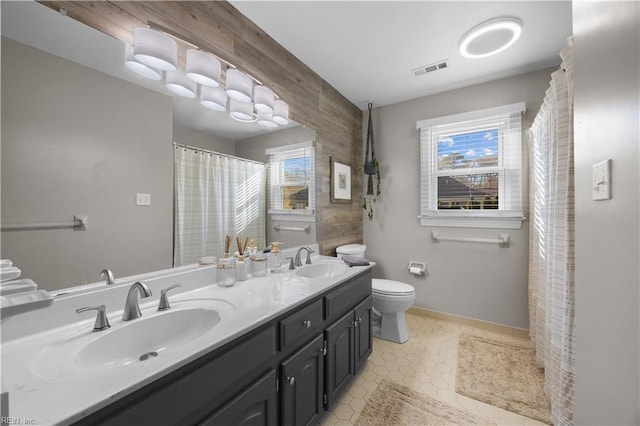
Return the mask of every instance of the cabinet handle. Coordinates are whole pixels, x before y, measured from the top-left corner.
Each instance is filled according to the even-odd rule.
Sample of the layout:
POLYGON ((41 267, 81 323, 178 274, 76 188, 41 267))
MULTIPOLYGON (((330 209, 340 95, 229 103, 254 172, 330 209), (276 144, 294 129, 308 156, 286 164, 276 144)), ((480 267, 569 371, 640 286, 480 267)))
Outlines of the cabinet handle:
POLYGON ((305 320, 304 319, 303 324, 306 328, 310 328, 311 326, 311 321, 309 320, 305 320))
POLYGON ((293 385, 295 382, 295 378, 292 376, 288 377, 286 379, 289 385, 293 385))
POLYGON ((357 320, 358 323, 360 324, 362 321, 362 317, 359 317, 357 320))

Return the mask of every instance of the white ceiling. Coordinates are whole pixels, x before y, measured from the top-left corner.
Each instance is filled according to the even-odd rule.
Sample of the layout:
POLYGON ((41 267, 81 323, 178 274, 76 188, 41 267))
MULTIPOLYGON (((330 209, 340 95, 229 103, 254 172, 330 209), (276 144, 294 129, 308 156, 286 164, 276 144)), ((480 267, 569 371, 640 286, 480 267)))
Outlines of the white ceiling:
POLYGON ((351 101, 363 110, 371 99, 375 106, 386 105, 560 64, 558 53, 572 32, 571 1, 504 1, 500 2, 476 1, 255 1, 231 0, 230 3, 351 101), (522 36, 512 47, 494 56, 481 59, 463 58, 458 51, 459 39, 473 27, 485 21, 502 16, 518 17, 523 23, 522 36), (444 59, 448 60, 449 68, 415 78, 410 70, 444 59))

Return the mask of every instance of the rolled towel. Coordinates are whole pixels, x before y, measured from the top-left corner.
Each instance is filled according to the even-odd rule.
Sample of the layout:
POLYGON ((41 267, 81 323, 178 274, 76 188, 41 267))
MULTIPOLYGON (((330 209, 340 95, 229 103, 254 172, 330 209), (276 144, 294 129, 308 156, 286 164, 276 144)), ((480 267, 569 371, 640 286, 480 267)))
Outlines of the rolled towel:
POLYGON ((366 266, 370 265, 370 262, 366 259, 362 257, 351 255, 344 255, 343 254, 342 259, 347 265, 351 267, 354 266, 366 266))

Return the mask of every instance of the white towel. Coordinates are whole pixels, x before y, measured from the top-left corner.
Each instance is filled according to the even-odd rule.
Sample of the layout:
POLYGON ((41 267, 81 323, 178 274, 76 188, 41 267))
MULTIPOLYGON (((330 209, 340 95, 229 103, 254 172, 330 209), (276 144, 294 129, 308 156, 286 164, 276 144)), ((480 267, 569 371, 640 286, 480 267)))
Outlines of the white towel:
POLYGON ((17 267, 1 267, 0 270, 0 281, 14 280, 18 278, 20 276, 21 272, 17 267))

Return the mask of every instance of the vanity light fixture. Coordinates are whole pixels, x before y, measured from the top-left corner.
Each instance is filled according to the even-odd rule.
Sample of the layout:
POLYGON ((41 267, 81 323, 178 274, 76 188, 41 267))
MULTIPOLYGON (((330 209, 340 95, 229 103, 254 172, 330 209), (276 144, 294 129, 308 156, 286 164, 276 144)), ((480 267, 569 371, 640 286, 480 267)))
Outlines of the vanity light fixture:
POLYGON ((278 124, 273 121, 273 119, 272 114, 268 113, 266 113, 258 112, 257 117, 257 122, 260 126, 268 128, 274 128, 278 127, 278 124))
POLYGON ((230 97, 229 104, 229 108, 231 117, 238 121, 245 122, 251 122, 256 121, 256 116, 253 111, 253 102, 242 102, 230 97))
POLYGON ((227 95, 225 89, 221 87, 211 88, 213 87, 201 86, 200 101, 202 105, 213 110, 220 111, 225 111, 227 103, 227 95))
POLYGON ((226 90, 229 97, 237 101, 244 102, 252 102, 253 84, 252 79, 245 73, 237 69, 228 69, 226 76, 226 90))
POLYGON ((134 30, 134 46, 126 45, 126 65, 135 72, 151 80, 161 80, 164 72, 167 89, 178 95, 194 99, 200 89, 200 102, 203 106, 216 111, 229 111, 230 116, 238 121, 249 123, 256 122, 263 127, 272 128, 289 123, 289 108, 287 103, 280 99, 274 92, 255 77, 240 70, 236 66, 225 59, 203 49, 194 42, 156 23, 149 22, 147 27, 139 27, 134 30), (186 46, 186 71, 178 70, 177 65, 178 41, 186 46), (223 64, 226 69, 225 87, 222 86, 221 77, 223 64))
POLYGON ((515 43, 521 35, 522 29, 522 21, 517 18, 511 17, 503 17, 487 21, 473 28, 464 35, 461 40, 459 46, 460 53, 464 56, 470 58, 484 58, 498 53, 506 49, 515 43))
POLYGON ((289 116, 289 108, 287 103, 280 99, 276 99, 274 103, 273 121, 280 125, 284 125, 288 124, 289 116))
POLYGON ((162 79, 162 72, 148 66, 136 60, 133 53, 134 49, 132 45, 126 43, 125 50, 125 58, 126 66, 133 71, 138 74, 144 77, 149 79, 158 81, 162 79))
POLYGON ((192 80, 204 86, 211 87, 220 87, 220 82, 221 64, 220 60, 211 54, 197 49, 187 49, 186 66, 186 75, 192 80))
POLYGON ((273 114, 274 99, 275 100, 274 94, 272 90, 265 86, 256 85, 254 89, 254 104, 255 108, 258 113, 273 114))
POLYGON ((178 95, 189 98, 195 98, 197 91, 197 84, 192 80, 188 78, 180 71, 166 71, 166 85, 169 90, 178 95))
POLYGON ((177 45, 176 41, 159 31, 143 27, 139 27, 134 29, 134 56, 136 60, 152 68, 163 71, 175 71, 177 68, 177 45))

